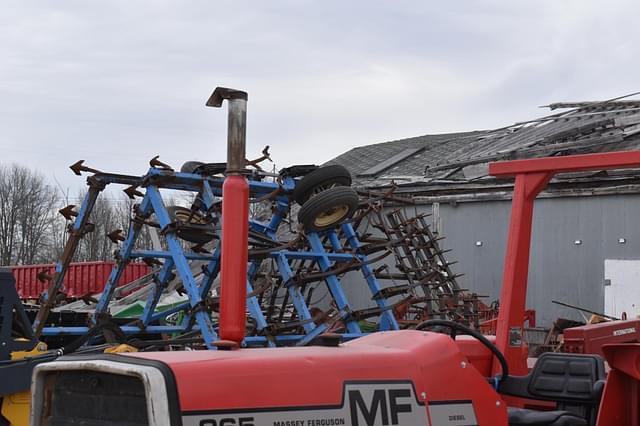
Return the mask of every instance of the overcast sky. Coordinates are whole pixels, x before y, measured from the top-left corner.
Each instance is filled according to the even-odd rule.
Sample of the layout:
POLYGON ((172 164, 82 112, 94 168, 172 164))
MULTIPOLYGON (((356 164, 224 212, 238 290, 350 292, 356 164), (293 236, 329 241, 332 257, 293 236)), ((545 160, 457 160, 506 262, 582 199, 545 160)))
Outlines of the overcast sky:
POLYGON ((41 170, 49 178, 56 177, 64 187, 79 188, 85 181, 72 175, 67 166, 79 159, 105 171, 143 174, 154 154, 178 168, 185 160, 224 161, 226 137, 226 111, 203 107, 213 88, 219 85, 248 90, 248 157, 257 157, 263 146, 269 144, 278 167, 299 163, 321 163, 359 145, 427 134, 493 128, 547 114, 537 107, 554 101, 601 100, 640 90, 638 54, 640 1, 625 1, 327 1, 49 1, 4 1, 0 12, 0 163, 16 162, 41 170))

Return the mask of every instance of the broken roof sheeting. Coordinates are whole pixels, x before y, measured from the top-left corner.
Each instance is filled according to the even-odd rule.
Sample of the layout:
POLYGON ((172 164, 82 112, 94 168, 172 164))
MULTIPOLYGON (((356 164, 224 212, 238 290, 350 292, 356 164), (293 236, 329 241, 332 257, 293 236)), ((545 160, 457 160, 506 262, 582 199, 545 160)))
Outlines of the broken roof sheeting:
POLYGON ((332 160, 327 164, 340 164, 348 168, 354 177, 361 175, 383 162, 407 149, 418 149, 419 151, 386 169, 378 173, 374 177, 389 174, 403 174, 415 176, 423 176, 426 162, 429 162, 434 156, 441 155, 444 145, 450 143, 458 145, 467 143, 466 138, 481 133, 479 132, 467 132, 465 133, 457 133, 437 135, 428 135, 375 144, 354 148, 332 160))
POLYGON ((558 113, 495 130, 423 136, 354 148, 329 162, 346 166, 354 175, 356 184, 364 186, 383 186, 394 180, 397 184, 408 183, 426 183, 443 180, 461 182, 480 181, 487 176, 486 162, 503 160, 636 149, 640 149, 640 100, 589 102, 555 103, 547 106, 553 110, 571 108, 558 113))

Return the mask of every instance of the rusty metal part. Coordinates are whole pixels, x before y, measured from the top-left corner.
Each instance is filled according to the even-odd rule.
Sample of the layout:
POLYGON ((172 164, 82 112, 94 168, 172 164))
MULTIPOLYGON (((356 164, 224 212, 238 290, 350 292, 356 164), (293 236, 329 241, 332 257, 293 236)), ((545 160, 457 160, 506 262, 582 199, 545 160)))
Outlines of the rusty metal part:
POLYGON ((269 150, 269 146, 267 145, 262 151, 262 155, 256 159, 252 160, 245 160, 245 166, 251 166, 258 170, 263 171, 262 167, 259 166, 259 162, 260 163, 266 160, 273 162, 270 156, 269 150))
MULTIPOLYGON (((293 249, 300 243, 302 235, 298 234, 296 238, 287 242, 280 242, 272 240, 267 240, 266 244, 258 248, 254 248, 257 242, 253 241, 252 247, 249 248, 249 258, 262 257, 266 256, 270 253, 275 251, 282 250, 293 249)), ((263 239, 258 241, 264 241, 263 239)))
MULTIPOLYGON (((58 263, 58 268, 60 272, 56 272, 47 289, 47 297, 37 314, 34 323, 34 337, 39 338, 48 316, 55 303, 57 294, 63 284, 64 274, 68 268, 74 254, 81 239, 88 231, 91 225, 88 221, 90 215, 85 213, 79 223, 74 223, 58 263)), ((94 182, 89 182, 89 189, 85 201, 85 207, 89 213, 92 209, 99 194, 104 188, 105 184, 99 185, 94 182)))
POLYGON ((220 108, 224 99, 228 99, 228 126, 227 149, 227 175, 240 175, 245 166, 246 138, 246 114, 248 95, 246 92, 229 88, 217 87, 207 101, 206 106, 220 108))
POLYGON ((137 190, 138 186, 132 185, 123 190, 123 193, 124 191, 130 199, 135 199, 136 196, 141 197, 145 196, 144 195, 143 193, 137 190))
POLYGON ((366 202, 370 204, 379 201, 389 201, 398 203, 406 205, 415 205, 413 198, 400 196, 394 196, 393 193, 399 188, 395 185, 390 187, 387 191, 383 192, 377 191, 371 191, 357 190, 358 195, 364 198, 366 202))
POLYGON ((151 267, 158 266, 162 266, 163 264, 162 262, 154 258, 150 258, 146 257, 141 260, 146 264, 151 267))
POLYGON ((80 176, 82 171, 86 172, 93 173, 101 173, 99 170, 95 169, 89 167, 84 165, 84 160, 80 160, 68 167, 77 175, 80 176))
POLYGON ((254 290, 252 292, 247 294, 247 297, 251 297, 261 295, 268 289, 272 287, 274 283, 273 282, 270 276, 267 276, 259 285, 255 286, 254 285, 254 290))
POLYGON ((203 244, 197 244, 192 246, 191 245, 191 250, 196 253, 207 254, 211 254, 211 251, 205 248, 203 244))
MULTIPOLYGON (((439 318, 455 320, 476 328, 479 326, 480 315, 477 295, 471 294, 460 288, 457 279, 462 275, 453 273, 450 267, 454 262, 448 262, 444 255, 450 251, 441 248, 439 244, 443 237, 433 233, 425 219, 428 215, 420 214, 409 217, 404 210, 396 208, 389 211, 380 207, 368 211, 372 226, 382 232, 385 238, 362 239, 369 243, 362 249, 368 253, 387 248, 392 250, 396 261, 394 271, 384 264, 373 272, 378 279, 392 280, 395 284, 382 289, 380 296, 384 298, 405 296, 394 312, 399 320, 413 322, 430 318, 439 318)), ((382 200, 375 199, 376 204, 382 200)))
POLYGON ((122 241, 125 241, 126 238, 123 234, 123 230, 119 229, 116 229, 105 235, 110 239, 112 243, 117 244, 122 241))
POLYGON ((58 212, 68 221, 72 220, 73 217, 77 217, 79 213, 75 211, 75 205, 67 205, 67 206, 59 210, 58 212))
POLYGON ((258 198, 250 200, 250 203, 254 204, 263 202, 268 200, 272 200, 276 198, 277 196, 283 192, 283 190, 282 186, 279 186, 279 187, 269 193, 262 196, 258 198))
POLYGON ((89 293, 84 295, 79 298, 81 300, 87 305, 94 305, 98 303, 98 300, 90 294, 89 293))
POLYGON ((41 271, 36 275, 36 279, 37 277, 38 281, 43 282, 51 281, 53 278, 53 276, 49 274, 45 271, 41 271))
POLYGON ((82 237, 83 236, 94 231, 95 229, 95 224, 94 224, 90 222, 85 222, 80 229, 75 230, 72 224, 68 225, 68 230, 70 234, 73 233, 77 234, 82 237))
POLYGON ((172 167, 165 163, 159 160, 159 155, 155 155, 149 162, 150 166, 161 170, 171 171, 175 170, 172 167))
POLYGON ((268 328, 269 328, 269 332, 273 335, 278 335, 285 331, 292 331, 296 330, 309 323, 315 323, 314 318, 307 320, 302 320, 290 321, 277 324, 270 324, 268 328))

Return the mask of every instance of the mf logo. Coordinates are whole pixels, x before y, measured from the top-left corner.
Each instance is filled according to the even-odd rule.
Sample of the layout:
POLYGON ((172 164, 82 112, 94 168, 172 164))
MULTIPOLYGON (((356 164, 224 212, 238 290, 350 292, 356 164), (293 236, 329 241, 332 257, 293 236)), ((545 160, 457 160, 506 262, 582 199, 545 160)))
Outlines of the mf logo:
MULTIPOLYGON (((415 406, 417 405, 411 388, 406 385, 399 387, 395 386, 389 387, 384 386, 371 389, 356 389, 348 390, 348 398, 351 421, 352 426, 376 426, 399 425, 403 414, 410 416, 415 406)), ((402 424, 409 424, 405 420, 402 424)))

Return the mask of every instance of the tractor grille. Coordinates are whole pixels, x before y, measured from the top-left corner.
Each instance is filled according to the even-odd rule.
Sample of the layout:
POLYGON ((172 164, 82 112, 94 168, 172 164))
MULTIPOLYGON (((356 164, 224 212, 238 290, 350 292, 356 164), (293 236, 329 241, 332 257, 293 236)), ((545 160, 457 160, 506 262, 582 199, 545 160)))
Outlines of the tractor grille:
POLYGON ((82 425, 109 426, 113 425, 122 426, 139 426, 148 425, 147 406, 143 383, 139 378, 135 377, 82 370, 83 371, 67 371, 51 372, 46 375, 44 385, 43 426, 82 425))

